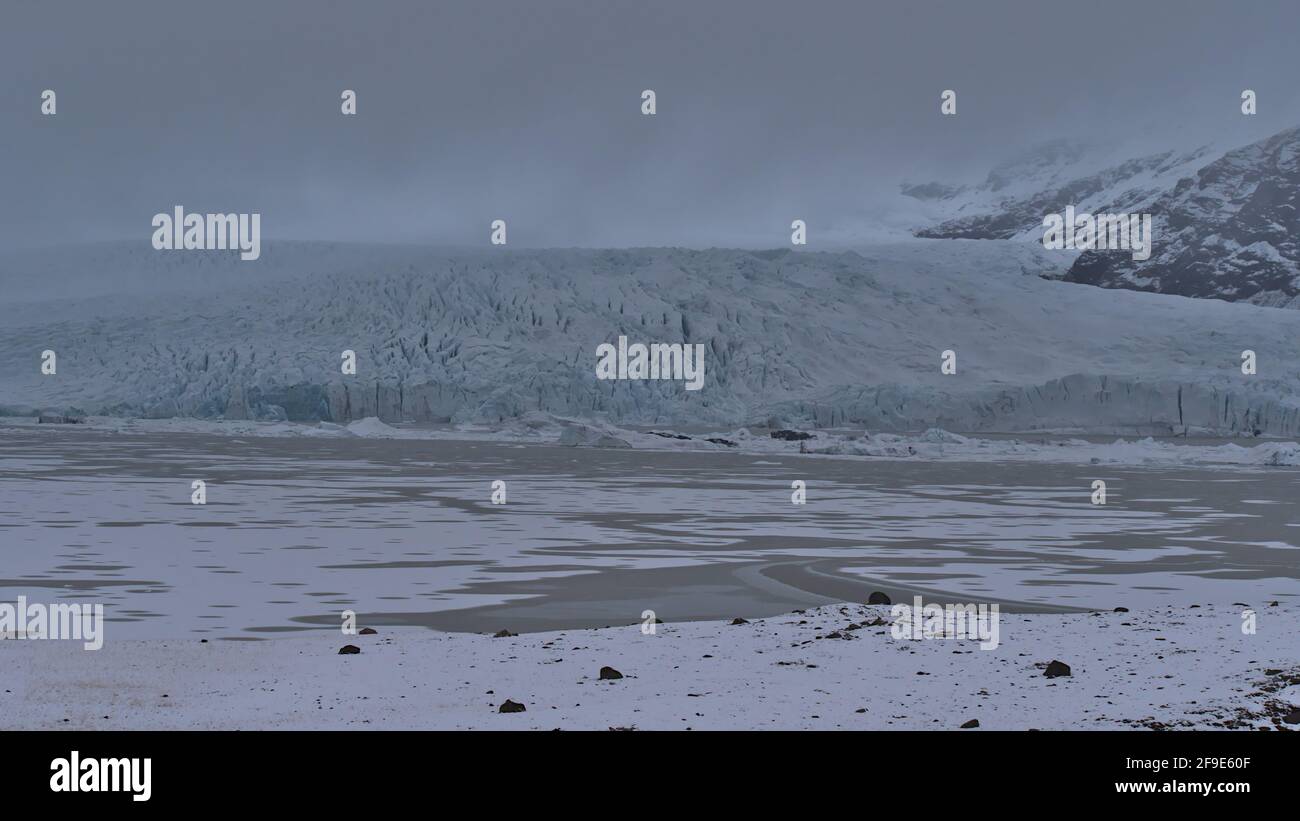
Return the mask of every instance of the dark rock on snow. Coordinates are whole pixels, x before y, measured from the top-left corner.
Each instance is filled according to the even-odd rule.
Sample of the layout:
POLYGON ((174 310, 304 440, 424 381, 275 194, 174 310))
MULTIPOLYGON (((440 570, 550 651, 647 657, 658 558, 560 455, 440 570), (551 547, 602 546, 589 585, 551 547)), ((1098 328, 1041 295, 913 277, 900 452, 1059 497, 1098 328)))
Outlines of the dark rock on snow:
POLYGON ((788 441, 800 441, 815 438, 814 434, 792 430, 783 429, 770 432, 770 438, 788 441))
POLYGON ((1057 660, 1053 660, 1047 666, 1044 672, 1044 676, 1051 678, 1065 676, 1072 676, 1071 668, 1067 665, 1057 660))

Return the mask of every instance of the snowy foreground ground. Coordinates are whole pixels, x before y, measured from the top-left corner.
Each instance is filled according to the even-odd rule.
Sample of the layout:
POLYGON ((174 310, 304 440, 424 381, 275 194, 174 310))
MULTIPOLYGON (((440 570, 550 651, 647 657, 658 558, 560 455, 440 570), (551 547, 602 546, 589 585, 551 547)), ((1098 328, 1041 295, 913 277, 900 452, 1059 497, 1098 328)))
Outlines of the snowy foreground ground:
POLYGON ((1300 643, 1295 605, 1256 603, 1258 633, 1243 635, 1240 602, 1131 613, 1001 615, 999 647, 982 651, 974 640, 895 640, 886 626, 864 624, 891 617, 887 606, 838 605, 741 624, 710 622, 659 625, 652 636, 636 625, 505 637, 384 629, 373 635, 322 634, 257 642, 119 641, 90 652, 71 642, 0 641, 0 727, 40 729, 568 729, 957 729, 974 719, 981 730, 1194 728, 1295 729, 1300 705, 1300 643), (1072 676, 1047 678, 1044 667, 1055 659, 1070 665, 1072 676), (526 706, 523 712, 498 712, 507 699, 526 706), (605 666, 619 670, 622 679, 599 680, 605 666), (345 643, 360 647, 359 655, 339 655, 345 643))

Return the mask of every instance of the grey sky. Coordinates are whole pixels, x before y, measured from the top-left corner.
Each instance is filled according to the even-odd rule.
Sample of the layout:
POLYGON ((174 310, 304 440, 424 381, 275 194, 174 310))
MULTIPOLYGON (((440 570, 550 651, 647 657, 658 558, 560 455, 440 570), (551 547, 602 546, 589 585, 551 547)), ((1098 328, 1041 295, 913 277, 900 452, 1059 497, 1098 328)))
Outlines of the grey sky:
POLYGON ((511 245, 782 245, 793 215, 817 224, 850 220, 895 196, 898 181, 977 178, 1015 149, 1061 135, 1170 148, 1193 141, 1246 142, 1300 122, 1299 59, 1295 0, 1092 2, 727 2, 523 0, 460 2, 36 2, 7 0, 0 33, 0 241, 11 246, 150 236, 152 215, 178 204, 195 211, 261 211, 265 236, 485 245, 491 219, 508 219, 511 245), (1237 98, 1244 87, 1259 93, 1259 116, 1242 117, 1237 98), (359 116, 341 116, 339 94, 346 87, 359 92, 359 116), (939 92, 958 91, 958 117, 939 116, 939 92), (40 91, 57 90, 59 114, 40 116, 40 91), (640 91, 658 92, 658 115, 640 115, 640 91))

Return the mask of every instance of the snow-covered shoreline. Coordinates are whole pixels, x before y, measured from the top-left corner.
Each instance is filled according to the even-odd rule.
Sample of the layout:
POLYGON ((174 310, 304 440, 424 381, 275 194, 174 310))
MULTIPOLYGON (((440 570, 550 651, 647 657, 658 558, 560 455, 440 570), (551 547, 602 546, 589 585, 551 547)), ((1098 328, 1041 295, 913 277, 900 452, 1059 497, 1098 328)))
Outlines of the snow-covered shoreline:
POLYGON ((72 642, 0 641, 0 726, 9 729, 642 729, 956 729, 975 719, 984 730, 1195 728, 1294 728, 1300 701, 1300 645, 1295 604, 1257 603, 1258 633, 1243 634, 1240 604, 1113 613, 1001 614, 1000 645, 984 651, 975 640, 898 640, 875 619, 890 619, 890 607, 838 604, 740 624, 719 621, 656 625, 655 635, 644 635, 641 624, 501 637, 384 628, 374 635, 343 636, 333 631, 257 642, 177 640, 107 642, 101 651, 84 651, 72 642), (1070 665, 1070 676, 1047 677, 1044 666, 1055 660, 1070 665), (523 712, 500 713, 507 699, 525 707, 523 712), (601 680, 601 668, 615 668, 622 678, 601 680), (357 655, 338 654, 347 643, 359 647, 357 655))
POLYGON ((668 427, 651 430, 621 427, 598 421, 573 419, 535 412, 499 425, 467 424, 437 428, 390 425, 372 416, 343 425, 324 422, 312 423, 195 419, 191 418, 145 419, 91 417, 73 425, 39 425, 33 417, 0 417, 0 432, 36 428, 53 433, 87 431, 120 434, 196 434, 218 436, 339 439, 395 439, 488 442, 665 451, 706 451, 761 455, 797 455, 833 458, 862 458, 957 462, 1012 461, 1166 467, 1188 465, 1255 467, 1300 467, 1300 444, 1283 439, 1251 439, 1210 444, 1172 438, 1118 437, 1109 442, 1086 439, 1075 433, 1045 431, 998 437, 956 434, 936 427, 914 434, 874 433, 863 431, 788 431, 785 439, 764 428, 738 428, 713 432, 682 433, 668 427))

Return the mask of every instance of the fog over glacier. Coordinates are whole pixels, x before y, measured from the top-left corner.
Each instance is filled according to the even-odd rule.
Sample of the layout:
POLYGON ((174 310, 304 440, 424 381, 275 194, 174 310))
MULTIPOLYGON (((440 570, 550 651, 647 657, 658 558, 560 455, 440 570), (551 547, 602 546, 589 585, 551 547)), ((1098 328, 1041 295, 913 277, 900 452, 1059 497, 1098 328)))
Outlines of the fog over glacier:
POLYGON ((624 2, 384 3, 378 10, 356 3, 271 4, 233 0, 215 10, 150 0, 125 11, 110 4, 85 4, 72 27, 56 4, 10 3, 0 27, 0 127, 6 149, 0 153, 0 243, 12 247, 103 240, 147 241, 151 215, 180 204, 195 210, 263 213, 267 238, 483 245, 491 219, 509 220, 513 246, 780 246, 794 217, 808 221, 812 245, 848 242, 912 222, 895 195, 900 181, 977 182, 996 164, 1041 141, 1063 137, 1102 146, 1117 159, 1204 143, 1242 145, 1296 124, 1299 67, 1290 2, 1098 2, 1087 10, 1032 2, 870 4, 746 2, 624 2), (59 115, 52 121, 39 115, 39 92, 47 87, 59 93, 59 115), (1236 107, 1243 88, 1259 93, 1259 115, 1242 118, 1236 107), (358 117, 339 117, 339 94, 346 88, 358 91, 358 117), (958 116, 937 117, 940 92, 958 91, 958 116), (656 117, 640 116, 640 93, 649 87, 659 94, 656 117))

